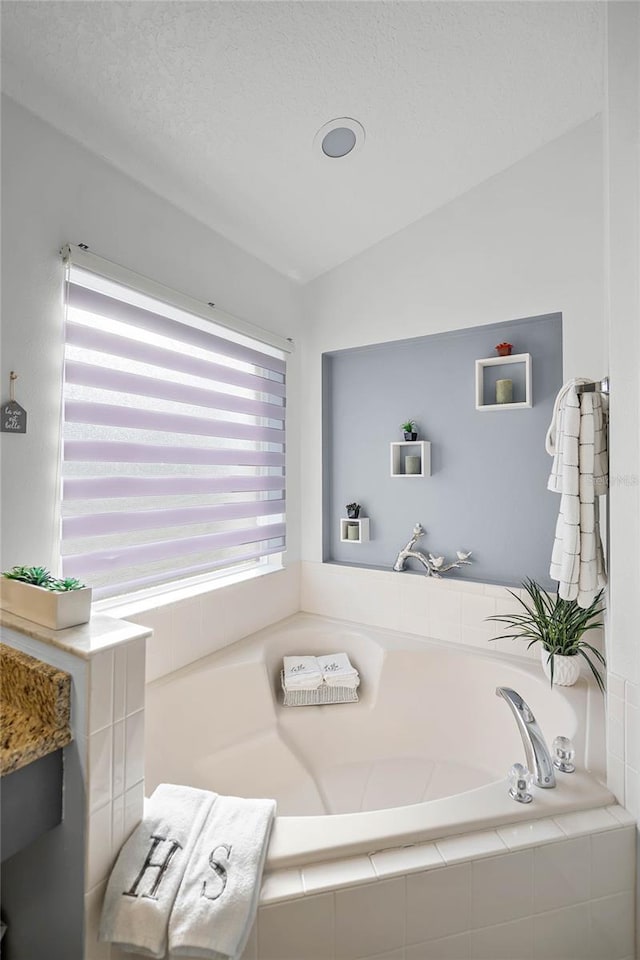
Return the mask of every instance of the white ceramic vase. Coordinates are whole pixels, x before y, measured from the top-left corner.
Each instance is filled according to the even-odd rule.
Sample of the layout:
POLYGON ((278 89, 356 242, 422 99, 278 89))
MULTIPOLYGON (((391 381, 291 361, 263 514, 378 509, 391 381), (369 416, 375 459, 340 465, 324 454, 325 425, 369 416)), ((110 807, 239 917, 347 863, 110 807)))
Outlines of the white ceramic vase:
POLYGON ((73 591, 53 592, 41 587, 15 580, 0 578, 0 606, 6 611, 41 625, 57 630, 81 624, 89 621, 91 614, 92 589, 88 587, 73 591))
MULTIPOLYGON (((566 656, 554 654, 553 659, 554 668, 553 683, 562 686, 571 686, 575 684, 579 678, 580 674, 580 658, 578 655, 566 656)), ((541 644, 541 659, 543 670, 547 679, 551 680, 551 664, 548 660, 549 654, 541 644)))

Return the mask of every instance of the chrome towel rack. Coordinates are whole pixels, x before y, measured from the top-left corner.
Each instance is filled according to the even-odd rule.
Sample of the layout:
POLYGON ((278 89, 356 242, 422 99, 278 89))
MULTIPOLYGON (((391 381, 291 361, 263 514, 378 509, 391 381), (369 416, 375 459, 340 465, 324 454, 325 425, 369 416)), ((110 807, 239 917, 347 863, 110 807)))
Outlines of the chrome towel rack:
POLYGON ((575 389, 577 394, 599 392, 608 396, 610 392, 610 384, 609 377, 605 377, 600 381, 576 385, 575 389))

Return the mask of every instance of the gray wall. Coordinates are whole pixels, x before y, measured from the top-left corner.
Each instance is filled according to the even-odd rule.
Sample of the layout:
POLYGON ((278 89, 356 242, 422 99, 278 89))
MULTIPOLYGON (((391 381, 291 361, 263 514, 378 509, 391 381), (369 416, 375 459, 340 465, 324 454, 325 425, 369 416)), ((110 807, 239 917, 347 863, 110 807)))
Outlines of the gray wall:
POLYGON ((543 446, 556 394, 562 383, 562 315, 555 314, 324 354, 324 560, 388 569, 418 520, 427 531, 421 549, 451 557, 456 549, 473 550, 474 564, 448 575, 515 586, 527 575, 550 587, 548 567, 560 497, 545 489, 551 462, 543 446), (532 354, 533 408, 520 410, 483 412, 475 410, 475 359, 495 356, 494 345, 505 339, 514 344, 514 352, 532 354), (407 417, 417 420, 420 439, 431 440, 432 476, 424 478, 390 478, 389 442, 404 439, 398 425, 407 417), (345 503, 359 501, 371 525, 371 542, 357 545, 339 543, 339 519, 346 516, 345 503))

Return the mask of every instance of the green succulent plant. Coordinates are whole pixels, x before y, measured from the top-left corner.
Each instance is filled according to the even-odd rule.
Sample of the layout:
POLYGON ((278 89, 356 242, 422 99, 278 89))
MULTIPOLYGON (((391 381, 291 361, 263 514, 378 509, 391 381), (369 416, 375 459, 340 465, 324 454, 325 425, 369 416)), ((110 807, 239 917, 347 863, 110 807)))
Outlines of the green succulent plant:
POLYGON ((508 591, 523 608, 523 612, 491 617, 486 619, 508 625, 510 631, 491 639, 522 639, 528 641, 527 649, 536 643, 541 643, 548 656, 551 684, 553 685, 555 655, 568 656, 579 655, 583 657, 593 674, 599 689, 604 693, 604 681, 599 667, 606 668, 605 658, 594 646, 583 639, 585 633, 603 626, 601 615, 603 610, 602 601, 604 591, 600 591, 587 608, 580 608, 575 600, 567 601, 556 595, 552 597, 533 580, 528 578, 523 581, 523 587, 529 598, 529 603, 512 591, 508 591))
POLYGON ((19 581, 55 592, 68 592, 83 589, 86 585, 74 578, 57 579, 44 567, 35 567, 15 566, 9 571, 3 572, 2 576, 7 579, 19 581))

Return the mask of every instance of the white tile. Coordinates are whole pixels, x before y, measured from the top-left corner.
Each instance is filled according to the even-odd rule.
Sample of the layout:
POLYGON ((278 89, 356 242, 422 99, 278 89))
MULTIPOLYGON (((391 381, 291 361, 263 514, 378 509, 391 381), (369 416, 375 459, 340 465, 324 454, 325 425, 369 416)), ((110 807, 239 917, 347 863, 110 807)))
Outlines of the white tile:
POLYGON ((93 656, 90 663, 90 689, 89 720, 89 733, 93 733, 111 724, 112 720, 113 698, 113 651, 109 650, 93 656))
POLYGON ((125 721, 119 721, 112 726, 113 753, 112 774, 112 794, 115 797, 123 793, 125 789, 125 721))
POLYGON ((574 837, 591 834, 600 831, 614 829, 619 826, 618 822, 607 812, 606 808, 597 808, 592 810, 580 811, 554 817, 554 821, 568 837, 574 837))
POLYGON ((303 896, 304 892, 300 870, 296 869, 286 869, 264 874, 260 894, 260 905, 278 902, 303 896))
POLYGON ((634 944, 634 896, 632 890, 606 899, 591 901, 591 927, 592 957, 596 960, 603 958, 607 960, 621 960, 633 952, 634 944))
POLYGON ((187 664, 196 661, 210 651, 208 644, 203 641, 201 607, 201 597, 196 597, 173 605, 171 611, 171 629, 173 645, 174 669, 178 669, 187 664))
POLYGON ((631 766, 625 766, 625 777, 624 804, 627 810, 638 820, 640 820, 640 778, 638 773, 631 766))
POLYGON ((625 804, 625 767, 623 761, 615 757, 611 754, 607 754, 607 785, 616 798, 619 804, 625 804))
POLYGON ((541 912, 587 900, 590 895, 591 852, 589 836, 545 845, 534 850, 534 912, 541 912))
POLYGON ((201 621, 200 630, 203 647, 210 652, 220 649, 228 643, 228 627, 223 596, 223 591, 215 590, 201 596, 201 621))
POLYGON ((143 816, 144 802, 144 783, 140 782, 127 790, 124 796, 124 839, 126 840, 133 830, 140 822, 143 816))
POLYGON ((165 631, 158 633, 154 631, 153 635, 146 640, 146 663, 145 674, 147 683, 173 672, 173 641, 170 631, 165 631))
POLYGON ((90 890, 108 877, 113 861, 111 845, 111 803, 91 813, 88 820, 87 837, 86 861, 87 865, 85 882, 87 890, 90 890))
POLYGON ((126 715, 129 715, 140 710, 144 707, 145 689, 145 640, 137 640, 128 644, 126 648, 126 671, 125 704, 126 715))
POLYGON ((622 678, 610 672, 607 674, 607 689, 609 693, 621 699, 625 700, 625 680, 622 678))
POLYGON ((471 935, 471 960, 533 960, 533 917, 526 917, 504 924, 492 926, 481 930, 473 931, 471 935))
POLYGON ((640 686, 628 680, 625 683, 625 696, 628 703, 637 708, 640 708, 640 686))
POLYGON ((370 858, 377 876, 383 878, 417 872, 444 865, 444 861, 433 842, 406 847, 386 850, 373 854, 370 858))
POLYGON ((405 960, 467 960, 470 956, 470 937, 467 933, 452 936, 429 941, 409 946, 405 950, 405 960))
POLYGON ((113 799, 112 806, 112 855, 116 857, 125 841, 124 818, 124 796, 121 795, 113 799))
POLYGON ((113 717, 114 721, 124 719, 126 706, 126 646, 121 646, 114 649, 114 675, 113 698, 113 717))
POLYGON ((606 808, 609 813, 623 825, 635 825, 636 822, 634 817, 622 806, 618 804, 615 804, 606 808))
POLYGON ((487 831, 458 836, 436 841, 436 845, 444 860, 449 864, 474 858, 507 852, 507 847, 495 831, 487 831))
POLYGON ((638 772, 640 772, 640 710, 627 702, 625 714, 625 762, 638 772))
POLYGON ((612 895, 633 889, 636 871, 636 833, 635 826, 626 826, 616 830, 593 835, 591 839, 592 861, 592 880, 591 897, 595 899, 612 895))
POLYGON ((551 818, 526 822, 497 828, 497 832, 509 849, 513 850, 563 839, 565 835, 551 818))
POLYGON ((301 869, 303 886, 305 894, 315 893, 332 889, 370 882, 377 878, 369 857, 361 856, 328 863, 309 864, 301 869))
POLYGON ((463 630, 467 627, 482 628, 493 631, 495 624, 491 623, 486 623, 486 618, 496 615, 496 599, 483 595, 476 595, 463 592, 462 596, 461 613, 463 630))
POLYGON ((624 712, 624 703, 616 698, 610 698, 610 705, 612 700, 621 705, 621 711, 622 715, 620 718, 610 715, 607 719, 607 749, 610 754, 620 760, 624 761, 625 757, 625 735, 624 712))
MULTIPOLYGON (((590 904, 584 903, 545 913, 534 917, 534 960, 587 960, 591 959, 590 904)), ((604 956, 598 960, 605 960, 604 956)))
POLYGON ((91 889, 84 897, 85 921, 85 935, 84 960, 110 960, 111 952, 110 944, 99 942, 97 938, 104 895, 106 888, 106 881, 91 889))
POLYGON ((334 894, 321 894, 270 906, 260 907, 258 914, 258 955, 261 960, 334 960, 334 894))
POLYGON ((111 798, 112 756, 112 743, 111 728, 107 727, 89 736, 89 809, 94 810, 109 802, 111 798))
POLYGON ((410 944, 464 932, 470 928, 471 894, 471 863, 463 863, 458 865, 410 875, 406 878, 407 914, 406 942, 410 944))
POLYGON ((530 915, 533 910, 533 850, 523 851, 476 861, 472 865, 472 906, 471 925, 476 928, 498 924, 530 915))
POLYGON ((405 898, 404 879, 397 878, 335 892, 335 930, 336 960, 348 960, 397 949, 403 945, 405 926, 405 898))
POLYGON ((125 788, 127 789, 143 778, 144 774, 144 711, 140 711, 128 717, 125 722, 125 788))
POLYGON ((607 714, 608 719, 616 719, 622 722, 624 721, 624 717, 625 701, 622 699, 608 692, 606 696, 607 714))

